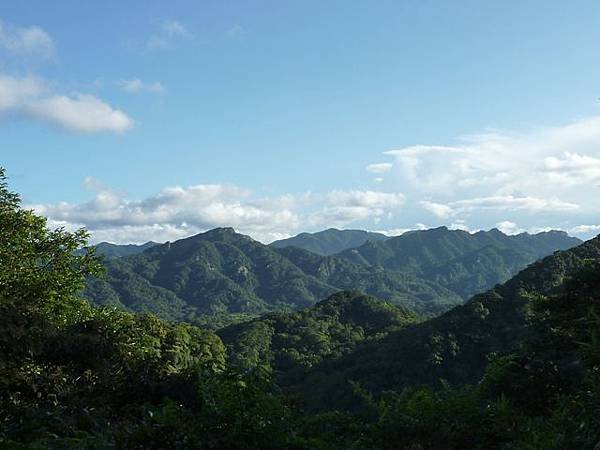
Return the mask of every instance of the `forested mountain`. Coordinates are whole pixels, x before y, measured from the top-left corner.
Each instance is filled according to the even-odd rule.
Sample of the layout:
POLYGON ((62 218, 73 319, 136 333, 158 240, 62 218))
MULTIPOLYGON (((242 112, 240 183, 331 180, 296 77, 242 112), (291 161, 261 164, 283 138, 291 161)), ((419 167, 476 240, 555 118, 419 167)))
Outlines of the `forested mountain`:
MULTIPOLYGON (((86 231, 48 230, 45 219, 21 207, 19 197, 8 191, 0 168, 0 443, 1 449, 211 449, 364 450, 374 449, 464 450, 547 449, 558 450, 597 450, 600 432, 600 237, 567 251, 556 253, 522 271, 508 282, 435 319, 416 324, 413 313, 357 292, 338 293, 304 311, 275 314, 220 330, 229 352, 217 334, 188 324, 164 322, 153 316, 132 314, 112 308, 96 308, 77 296, 87 279, 100 273, 100 260, 85 247, 86 231), (273 380, 283 382, 283 391, 273 380)), ((217 242, 234 238, 226 233, 217 242)))
POLYGON ((137 254, 141 253, 147 249, 159 244, 155 242, 150 241, 140 245, 134 244, 126 244, 122 245, 105 242, 102 242, 95 245, 97 255, 98 254, 104 256, 107 258, 116 258, 124 256, 128 256, 137 254))
POLYGON ((100 243, 95 245, 97 253, 111 258, 134 255, 141 253, 146 250, 159 244, 155 242, 150 241, 143 244, 138 245, 134 244, 126 244, 122 245, 105 242, 100 243))
POLYGON ((472 293, 479 292, 507 279, 548 250, 562 248, 576 241, 562 233, 513 237, 494 231, 472 234, 443 228, 412 233, 382 242, 367 242, 360 247, 334 256, 323 256, 295 247, 277 249, 260 243, 229 228, 220 228, 188 238, 150 248, 140 254, 105 261, 107 276, 101 279, 91 278, 84 295, 96 304, 117 306, 136 312, 151 312, 168 319, 185 320, 224 314, 254 314, 307 307, 337 291, 357 289, 397 305, 402 305, 426 316, 438 314, 463 301, 472 293))
MULTIPOLYGON (((464 305, 458 306, 441 316, 408 328, 393 332, 375 341, 368 341, 354 351, 334 361, 328 360, 313 368, 303 380, 302 389, 315 405, 334 404, 338 406, 346 404, 352 396, 349 387, 339 383, 340 379, 355 380, 370 392, 421 384, 436 385, 443 379, 451 383, 474 383, 480 380, 492 355, 516 351, 527 341, 535 339, 537 330, 533 325, 537 307, 537 318, 544 321, 549 297, 571 295, 567 292, 588 288, 591 280, 596 287, 600 279, 589 279, 597 276, 600 265, 600 236, 570 250, 556 253, 532 265, 504 284, 474 297, 464 305), (572 278, 583 273, 587 278, 581 287, 572 278)), ((584 297, 571 306, 570 320, 583 320, 591 306, 600 301, 600 297, 584 297)), ((560 346, 560 331, 544 329, 545 334, 557 332, 555 345, 560 346)), ((577 324, 559 324, 559 328, 577 324)))
POLYGON ((478 232, 473 234, 459 230, 449 230, 446 226, 433 229, 409 232, 382 242, 368 242, 355 249, 349 249, 337 255, 355 263, 413 275, 433 281, 467 299, 471 296, 505 281, 529 264, 558 250, 565 250, 581 243, 579 239, 568 236, 565 232, 554 231, 532 234, 507 235, 496 229, 478 232))
POLYGON ((139 312, 151 312, 170 319, 189 320, 202 315, 221 315, 225 313, 257 314, 271 311, 303 308, 311 305, 335 292, 345 289, 360 289, 394 303, 407 305, 420 312, 440 312, 461 301, 459 296, 435 283, 408 275, 383 271, 379 268, 367 267, 340 258, 320 256, 298 248, 275 249, 236 233, 231 229, 216 229, 199 235, 154 247, 138 255, 105 261, 107 272, 105 279, 90 278, 84 295, 97 304, 118 306, 139 312))
POLYGON ((276 248, 296 247, 322 255, 332 255, 354 247, 358 247, 368 241, 383 241, 389 238, 385 235, 380 233, 370 232, 362 230, 340 230, 333 228, 314 233, 302 233, 290 238, 272 242, 270 245, 276 248))
POLYGON ((230 326, 219 331, 218 334, 229 347, 234 362, 246 367, 262 363, 270 364, 280 376, 278 380, 284 386, 296 384, 301 381, 309 369, 325 360, 334 360, 354 350, 358 344, 380 339, 389 333, 400 329, 417 321, 416 316, 408 310, 391 305, 375 298, 356 291, 347 291, 337 293, 309 308, 296 312, 268 314, 252 321, 230 326))

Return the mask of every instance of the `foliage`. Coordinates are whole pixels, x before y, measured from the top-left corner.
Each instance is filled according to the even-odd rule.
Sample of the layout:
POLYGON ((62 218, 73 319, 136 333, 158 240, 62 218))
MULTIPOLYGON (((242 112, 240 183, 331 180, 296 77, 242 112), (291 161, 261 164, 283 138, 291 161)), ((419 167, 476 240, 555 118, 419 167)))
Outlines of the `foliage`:
MULTIPOLYGON (((258 319, 240 315, 232 321, 251 319, 219 330, 229 349, 214 332, 185 323, 166 322, 152 315, 137 315, 107 306, 96 308, 78 297, 87 278, 102 270, 93 249, 84 249, 86 233, 47 230, 45 219, 21 208, 18 196, 10 192, 0 169, 0 448, 21 449, 338 449, 519 449, 594 450, 600 443, 600 237, 573 249, 552 255, 526 269, 510 281, 437 318, 418 323, 412 313, 355 291, 336 294, 304 311, 272 313, 258 319)), ((182 275, 158 266, 155 259, 123 259, 146 277, 182 275)), ((205 251, 224 250, 223 244, 200 245, 205 251)), ((251 242, 247 244, 263 257, 262 249, 251 242)), ((158 246, 145 252, 170 252, 158 246)), ((185 253, 185 246, 174 250, 185 253)))
POLYGON ((368 241, 382 241, 388 239, 386 235, 379 233, 369 232, 362 230, 340 230, 333 228, 314 233, 302 233, 293 237, 272 242, 271 246, 277 248, 295 247, 315 253, 324 256, 333 255, 348 249, 359 247, 368 241))
MULTIPOLYGON (((225 315, 254 315, 305 308, 334 293, 343 290, 360 290, 393 304, 406 307, 423 316, 437 316, 474 295, 504 281, 541 256, 574 245, 579 241, 557 232, 529 235, 507 236, 495 230, 473 234, 443 228, 407 234, 386 240, 369 240, 358 248, 347 250, 335 256, 324 256, 296 247, 281 247, 284 243, 266 246, 228 228, 219 228, 192 237, 161 245, 156 245, 139 254, 106 260, 107 274, 103 279, 90 278, 84 295, 97 305, 113 305, 135 312, 152 313, 166 319, 208 323, 210 319, 225 315)), ((352 242, 373 236, 364 232, 327 230, 310 238, 325 242, 352 242)))

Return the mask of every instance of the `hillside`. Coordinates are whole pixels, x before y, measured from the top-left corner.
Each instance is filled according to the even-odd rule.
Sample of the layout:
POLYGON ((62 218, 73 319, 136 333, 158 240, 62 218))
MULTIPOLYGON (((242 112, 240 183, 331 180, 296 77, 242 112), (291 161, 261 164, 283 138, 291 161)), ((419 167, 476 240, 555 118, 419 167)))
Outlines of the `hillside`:
POLYGON ((252 366, 262 362, 270 364, 279 375, 278 382, 283 386, 292 385, 301 381, 309 369, 325 360, 334 361, 344 355, 349 353, 362 343, 381 338, 389 333, 416 322, 416 316, 408 310, 391 305, 375 298, 356 291, 346 291, 337 293, 309 308, 298 312, 268 314, 252 321, 227 327, 218 332, 224 343, 228 345, 233 362, 246 366, 252 366))
POLYGON ((102 255, 108 258, 116 258, 125 256, 129 256, 141 253, 147 249, 159 244, 155 242, 150 241, 140 245, 134 244, 123 244, 125 245, 114 244, 106 242, 102 242, 95 245, 97 254, 102 255))
POLYGON ((275 241, 270 244, 273 247, 278 248, 295 247, 310 251, 317 254, 326 256, 335 254, 351 248, 358 247, 369 241, 383 241, 389 238, 383 234, 359 230, 340 230, 333 228, 314 233, 302 233, 290 238, 275 241))
POLYGON ((96 304, 118 306, 135 312, 151 312, 168 319, 191 320, 200 316, 221 317, 225 314, 259 314, 272 311, 297 309, 309 306, 337 291, 357 288, 394 303, 408 306, 419 312, 432 313, 440 312, 460 302, 460 297, 435 283, 409 275, 392 273, 350 262, 340 258, 320 256, 297 248, 275 249, 236 233, 231 229, 217 229, 185 239, 153 247, 142 254, 104 261, 108 271, 104 278, 90 278, 84 295, 96 304))
MULTIPOLYGON (((322 256, 294 247, 278 249, 266 246, 229 228, 220 228, 188 238, 150 248, 140 254, 104 261, 108 271, 104 278, 89 280, 84 296, 96 304, 117 306, 136 312, 152 312, 164 318, 178 320, 193 320, 200 317, 228 314, 246 314, 255 315, 273 311, 297 309, 307 307, 337 291, 357 289, 391 303, 407 307, 423 316, 437 315, 462 302, 469 293, 482 291, 502 282, 535 260, 535 255, 523 246, 495 244, 493 240, 458 231, 439 229, 415 233, 419 242, 406 244, 410 239, 399 237, 381 243, 368 242, 359 248, 333 256, 322 256)), ((554 248, 567 245, 569 238, 558 233, 554 248)), ((514 238, 503 235, 505 241, 512 243, 514 238)), ((536 238, 532 236, 528 241, 532 246, 536 238)))
POLYGON ((579 239, 569 236, 564 232, 554 231, 532 234, 507 235, 496 229, 471 234, 460 230, 449 230, 446 226, 433 229, 409 232, 382 242, 368 242, 355 249, 346 250, 335 256, 370 267, 377 267, 392 271, 413 275, 433 281, 466 299, 495 285, 506 281, 520 270, 533 262, 558 250, 565 250, 582 243, 579 239))
MULTIPOLYGON (((372 393, 419 384, 437 385, 442 379, 452 383, 474 383, 480 380, 488 364, 490 355, 518 350, 525 342, 534 338, 535 329, 532 325, 532 314, 541 299, 580 287, 568 281, 594 263, 600 268, 600 236, 572 249, 556 253, 532 265, 507 282, 485 293, 474 296, 471 300, 432 320, 391 333, 381 339, 359 346, 356 350, 335 361, 325 361, 314 368, 301 384, 301 389, 313 405, 348 405, 352 396, 348 385, 340 384, 340 379, 355 380, 372 393)), ((571 317, 585 316, 592 304, 581 302, 576 311, 572 311, 571 317)))

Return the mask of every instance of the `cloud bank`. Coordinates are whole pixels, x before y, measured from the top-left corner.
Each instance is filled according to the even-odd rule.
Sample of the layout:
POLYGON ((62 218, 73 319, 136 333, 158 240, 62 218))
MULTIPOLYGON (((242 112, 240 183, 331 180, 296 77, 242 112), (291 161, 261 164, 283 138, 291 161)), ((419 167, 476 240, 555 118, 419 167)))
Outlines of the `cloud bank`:
POLYGON ((369 173, 387 172, 386 185, 401 187, 409 200, 408 215, 416 221, 426 221, 428 216, 439 222, 459 220, 473 227, 489 227, 499 223, 512 224, 510 229, 561 228, 589 237, 591 232, 600 230, 600 204, 597 200, 600 196, 600 115, 580 119, 560 126, 540 127, 518 132, 498 130, 464 136, 447 145, 434 145, 422 144, 409 146, 383 152, 391 159, 387 166, 379 162, 366 166, 369 173))
POLYGON ((87 187, 95 190, 94 199, 78 204, 67 203, 28 205, 39 213, 48 217, 50 226, 63 226, 72 229, 84 226, 91 232, 95 242, 106 240, 119 243, 172 240, 198 233, 219 226, 230 226, 259 240, 267 242, 289 236, 294 232, 307 227, 317 229, 328 226, 342 227, 357 221, 368 221, 374 225, 380 219, 394 214, 404 204, 404 196, 399 193, 353 190, 336 190, 321 194, 310 193, 262 198, 254 196, 251 191, 235 185, 217 184, 203 184, 184 187, 178 186, 166 188, 155 194, 140 200, 133 200, 106 187, 89 177, 85 183, 87 187))

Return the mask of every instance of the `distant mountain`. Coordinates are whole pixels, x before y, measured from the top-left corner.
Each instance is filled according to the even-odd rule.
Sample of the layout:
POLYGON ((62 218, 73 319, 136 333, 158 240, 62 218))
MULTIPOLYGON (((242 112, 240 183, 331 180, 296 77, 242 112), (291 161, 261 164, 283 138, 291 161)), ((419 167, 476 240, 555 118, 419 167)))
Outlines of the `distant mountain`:
MULTIPOLYGON (((296 388, 302 390, 313 406, 345 406, 353 395, 349 386, 339 383, 341 379, 358 381, 365 389, 376 393, 388 389, 400 389, 404 386, 425 384, 436 385, 442 380, 459 384, 479 382, 491 355, 516 351, 527 341, 542 344, 550 339, 555 340, 548 355, 557 354, 561 341, 570 342, 574 338, 566 335, 561 338, 560 330, 565 327, 573 327, 580 321, 583 327, 589 308, 598 300, 598 270, 600 266, 600 236, 570 250, 555 253, 530 266, 507 282, 485 293, 474 296, 471 300, 432 320, 389 333, 381 338, 368 341, 334 361, 325 361, 304 372, 296 388), (553 326, 543 322, 550 309, 554 309, 553 315, 563 315, 553 326), (538 332, 532 321, 534 309, 538 322, 542 321, 543 337, 535 337, 538 332), (566 298, 554 306, 553 301, 543 300, 553 296, 566 298), (587 267, 593 268, 586 276, 587 267)), ((575 359, 559 362, 561 369, 570 367, 572 371, 577 369, 575 359)))
POLYGON ((505 281, 529 264, 558 250, 566 250, 583 242, 561 231, 552 231, 533 234, 524 233, 516 235, 507 235, 496 229, 471 234, 460 230, 449 230, 446 226, 433 229, 408 232, 385 241, 376 242, 370 241, 355 249, 348 249, 336 255, 354 263, 412 275, 432 281, 456 293, 466 300, 473 295, 505 281))
POLYGON ((147 249, 160 244, 150 241, 140 245, 132 244, 119 245, 106 242, 102 242, 95 245, 97 254, 103 255, 108 258, 116 258, 120 257, 133 255, 141 253, 147 249))
POLYGON ((337 291, 358 288, 396 304, 407 306, 418 312, 432 314, 439 313, 461 302, 461 298, 451 291, 427 280, 353 263, 342 258, 320 256, 308 251, 292 247, 279 249, 264 245, 229 228, 220 228, 185 239, 152 247, 141 254, 104 261, 108 271, 104 278, 89 280, 84 295, 94 303, 114 305, 138 312, 151 312, 168 319, 189 320, 199 316, 239 313, 261 314, 272 311, 296 309, 309 306, 337 291))
POLYGON ((290 238, 272 242, 270 245, 276 248, 296 247, 322 255, 332 255, 343 251, 347 249, 357 247, 362 245, 368 241, 383 241, 389 238, 384 234, 359 230, 340 230, 333 228, 314 233, 302 233, 290 238))

